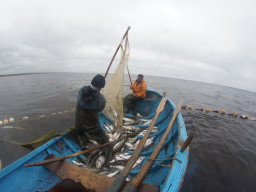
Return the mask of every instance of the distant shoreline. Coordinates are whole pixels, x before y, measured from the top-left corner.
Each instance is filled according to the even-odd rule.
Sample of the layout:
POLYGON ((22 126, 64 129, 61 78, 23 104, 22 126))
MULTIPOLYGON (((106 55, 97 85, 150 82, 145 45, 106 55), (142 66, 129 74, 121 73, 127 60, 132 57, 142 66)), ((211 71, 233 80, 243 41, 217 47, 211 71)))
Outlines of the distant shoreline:
POLYGON ((39 74, 47 74, 47 72, 43 72, 41 73, 24 73, 16 74, 12 74, 0 75, 0 77, 14 76, 28 75, 39 74))
MULTIPOLYGON (((1 77, 16 76, 28 75, 41 74, 47 74, 62 73, 80 73, 78 72, 34 72, 30 73, 24 73, 14 74, 10 74, 0 75, 0 79, 1 77)), ((98 74, 96 73, 87 73, 90 74, 98 74)))

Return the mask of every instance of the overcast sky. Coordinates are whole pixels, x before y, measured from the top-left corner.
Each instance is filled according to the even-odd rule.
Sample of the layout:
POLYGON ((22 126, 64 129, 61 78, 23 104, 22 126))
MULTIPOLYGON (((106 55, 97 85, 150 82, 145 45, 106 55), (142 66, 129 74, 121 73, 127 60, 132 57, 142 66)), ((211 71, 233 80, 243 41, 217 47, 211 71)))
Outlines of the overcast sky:
POLYGON ((131 26, 129 33, 130 49, 129 69, 132 74, 142 73, 146 75, 161 76, 205 82, 239 88, 256 92, 256 10, 256 1, 251 0, 131 0, 127 1, 113 0, 30 0, 0 0, 0 75, 9 74, 37 72, 87 72, 104 73, 127 27, 131 26))

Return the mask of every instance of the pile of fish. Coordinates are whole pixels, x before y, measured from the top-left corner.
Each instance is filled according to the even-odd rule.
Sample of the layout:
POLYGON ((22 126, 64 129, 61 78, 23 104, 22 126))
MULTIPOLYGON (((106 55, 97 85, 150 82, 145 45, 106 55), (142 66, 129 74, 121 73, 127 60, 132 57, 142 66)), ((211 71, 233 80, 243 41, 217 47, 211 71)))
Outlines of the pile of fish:
MULTIPOLYGON (((116 143, 112 147, 113 157, 107 162, 106 156, 105 156, 104 152, 99 149, 92 152, 88 155, 86 160, 85 160, 78 156, 79 161, 71 160, 76 165, 97 173, 106 175, 109 177, 113 177, 121 171, 124 167, 128 161, 131 156, 132 152, 135 150, 139 143, 141 138, 145 135, 147 129, 144 129, 135 125, 147 125, 149 126, 152 120, 147 119, 143 119, 129 118, 125 117, 123 120, 123 127, 122 127, 124 131, 121 133, 116 133, 114 124, 105 124, 104 128, 108 131, 105 133, 109 136, 109 141, 114 141, 131 133, 143 129, 138 135, 133 137, 128 137, 116 143)), ((153 136, 148 138, 144 146, 143 151, 149 147, 153 144, 155 137, 153 136)), ((133 167, 134 168, 142 163, 145 157, 146 156, 140 156, 137 160, 133 167)), ((100 145, 95 141, 90 141, 90 144, 86 147, 90 148, 96 145, 100 145)), ((152 133, 159 131, 158 127, 153 127, 152 133)), ((130 179, 128 176, 127 180, 129 181, 130 179)))

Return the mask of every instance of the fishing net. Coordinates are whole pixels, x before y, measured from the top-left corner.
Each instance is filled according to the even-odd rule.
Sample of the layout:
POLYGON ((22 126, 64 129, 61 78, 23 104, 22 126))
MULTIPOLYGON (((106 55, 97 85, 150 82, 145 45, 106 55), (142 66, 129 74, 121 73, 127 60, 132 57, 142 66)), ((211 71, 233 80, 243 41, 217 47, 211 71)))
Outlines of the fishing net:
POLYGON ((116 128, 117 130, 121 128, 122 124, 123 114, 123 90, 124 74, 124 70, 128 62, 129 55, 130 51, 128 38, 126 35, 125 43, 125 47, 121 46, 121 58, 119 63, 114 73, 110 79, 107 83, 104 89, 104 93, 103 93, 106 99, 106 106, 103 112, 105 115, 115 122, 116 128))
POLYGON ((7 141, 13 144, 19 145, 31 150, 33 150, 37 148, 54 138, 58 136, 62 136, 66 133, 69 133, 70 136, 74 136, 72 135, 74 131, 74 126, 72 126, 72 127, 61 133, 55 130, 51 130, 50 132, 38 139, 27 143, 24 143, 16 141, 9 139, 5 139, 5 141, 7 141))
POLYGON ((56 130, 53 130, 51 131, 39 139, 36 140, 31 142, 25 143, 15 141, 10 139, 6 139, 6 141, 10 142, 10 143, 22 146, 31 150, 32 150, 42 145, 47 142, 53 138, 58 137, 56 136, 60 136, 60 132, 59 134, 56 130))

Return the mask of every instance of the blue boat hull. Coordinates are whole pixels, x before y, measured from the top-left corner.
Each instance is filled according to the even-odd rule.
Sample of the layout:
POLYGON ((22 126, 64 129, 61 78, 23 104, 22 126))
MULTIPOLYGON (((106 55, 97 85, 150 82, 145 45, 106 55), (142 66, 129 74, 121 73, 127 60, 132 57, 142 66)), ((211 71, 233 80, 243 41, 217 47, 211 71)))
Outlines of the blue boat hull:
MULTIPOLYGON (((2 170, 0 173, 0 189, 6 192, 19 191, 41 191, 48 190, 63 180, 43 166, 25 167, 23 165, 44 160, 48 155, 53 154, 57 156, 67 155, 81 151, 80 147, 67 135, 58 137, 46 143, 2 170), (63 145, 63 150, 59 150, 58 141, 63 145)), ((178 158, 180 162, 176 160, 166 160, 158 161, 154 164, 149 172, 144 179, 144 183, 159 186, 160 191, 178 191, 180 188, 186 171, 188 160, 189 151, 185 150, 182 154, 180 151, 181 145, 187 138, 187 134, 184 122, 181 114, 179 114, 176 119, 162 150, 159 154, 158 159, 178 158), (164 164, 170 167, 159 166, 159 164, 164 164)), ((155 137, 154 144, 140 153, 145 157, 142 163, 133 169, 130 173, 130 177, 134 178, 157 145, 169 124, 172 117, 172 114, 175 108, 175 104, 168 98, 163 112, 158 117, 156 124, 159 128, 159 131, 150 135, 150 137, 155 137)), ((162 97, 161 95, 153 90, 149 89, 147 91, 147 98, 150 98, 137 103, 140 114, 147 116, 146 119, 152 119, 155 113, 157 107, 162 97)), ((99 116, 100 124, 106 132, 103 125, 106 123, 112 123, 102 112, 99 116)), ((76 156, 66 160, 72 164, 72 160, 78 160, 76 156)), ((138 127, 147 127, 150 125, 138 125, 138 127)), ((129 151, 127 152, 131 153, 134 151, 129 151)), ((81 158, 85 158, 82 154, 81 158)))

